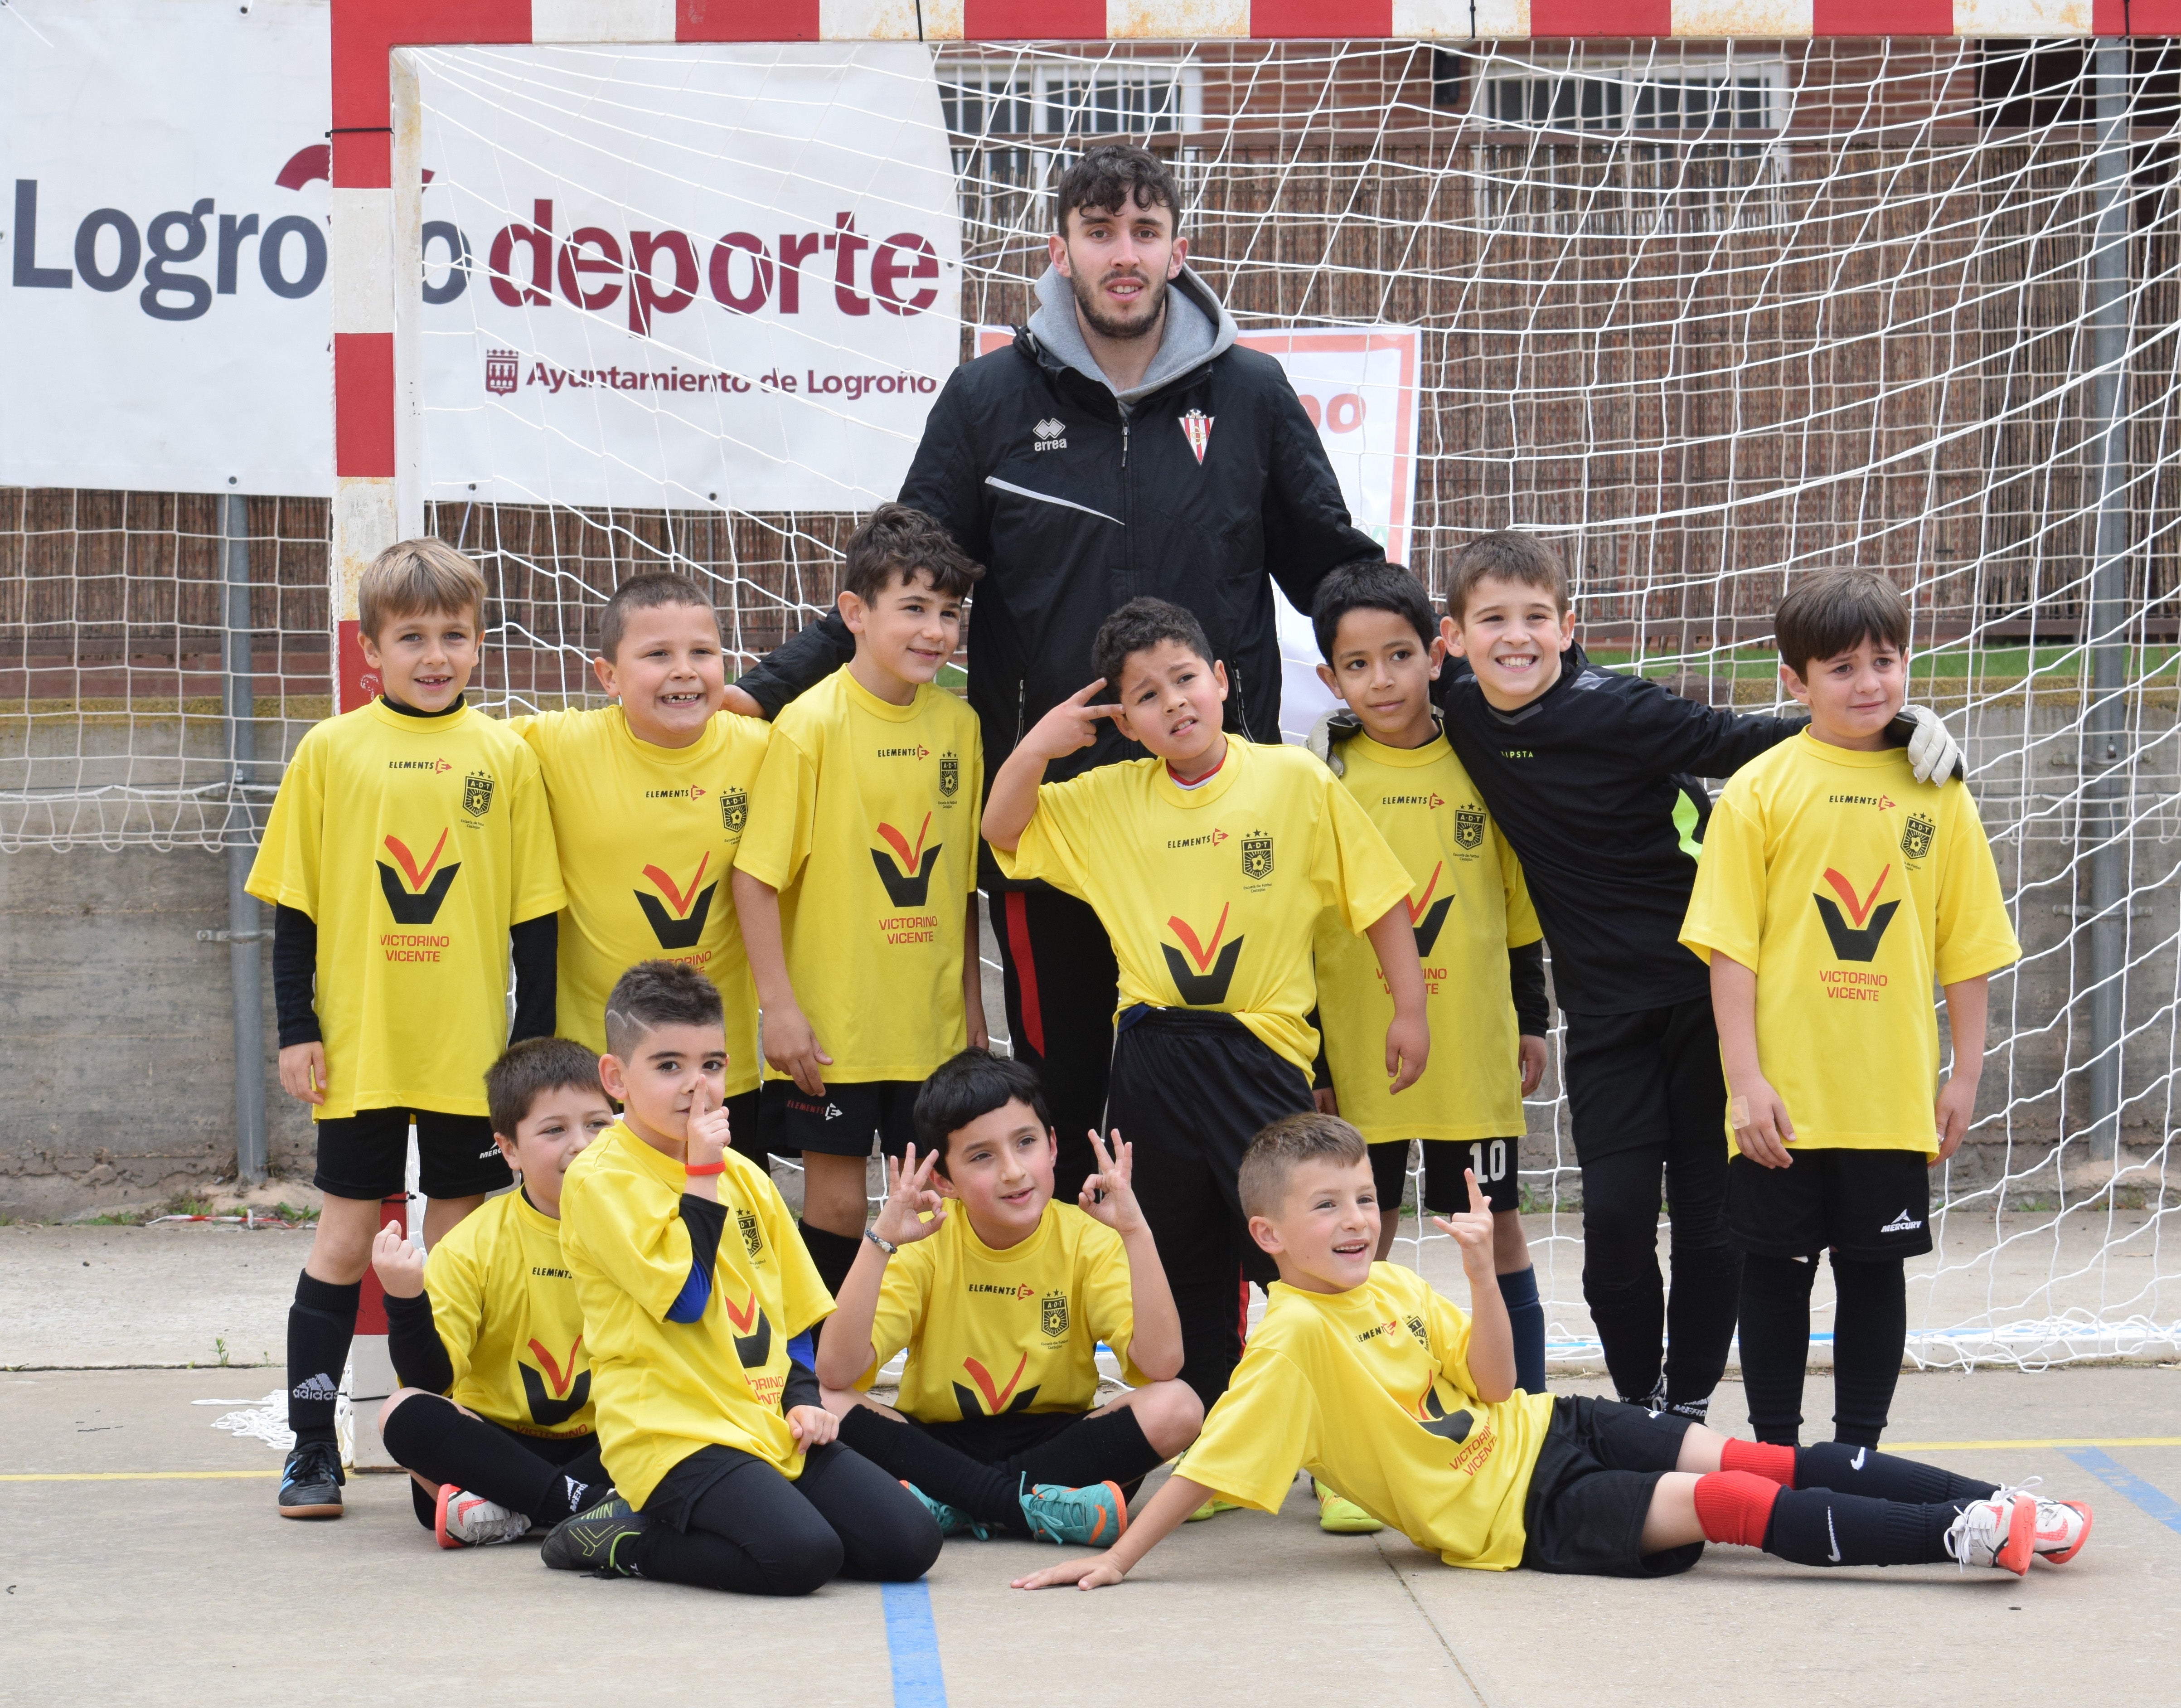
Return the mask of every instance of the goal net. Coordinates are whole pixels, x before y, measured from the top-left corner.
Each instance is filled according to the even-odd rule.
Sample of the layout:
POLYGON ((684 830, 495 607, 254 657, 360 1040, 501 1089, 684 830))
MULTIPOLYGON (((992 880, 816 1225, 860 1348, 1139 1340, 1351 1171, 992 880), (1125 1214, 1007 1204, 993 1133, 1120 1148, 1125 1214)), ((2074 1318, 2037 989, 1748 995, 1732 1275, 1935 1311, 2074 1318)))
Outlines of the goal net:
MULTIPOLYGON (((620 578, 668 567, 711 587, 736 655, 748 661, 829 607, 846 533, 898 484, 937 384, 1033 307, 1057 174, 1090 139, 1129 135, 1169 156, 1186 190, 1189 254, 1253 340, 1287 362, 1361 522, 1438 590, 1451 550, 1486 528, 1537 530, 1565 554, 1592 656, 1719 705, 1777 705, 1768 615, 1799 572, 1852 564, 1893 575, 1915 613, 1914 694, 1959 733, 2026 953, 1995 982, 1977 1126, 1938 1191, 1937 1252, 1911 1266, 1911 1349, 1938 1363, 2172 1354, 2181 1335, 2180 1180, 2172 1178, 2177 996, 2176 522, 2181 502, 2181 384, 2176 384, 2181 49, 2143 41, 2102 63, 2083 44, 1921 40, 1820 42, 900 44, 743 47, 467 47, 402 49, 423 169, 423 254, 400 336, 422 405, 403 458, 433 528, 483 563, 494 589, 483 696, 494 709, 587 703, 599 611, 620 578)), ((175 803, 223 777, 192 772, 190 738, 130 733, 94 763, 90 697, 71 705, 24 656, 5 807, 14 840, 219 841, 233 821, 175 803)), ((1555 1072, 1532 1104, 1521 1173, 1557 1354, 1584 1355, 1578 1179, 1555 1072)), ((289 649, 327 616, 279 602, 279 541, 251 543, 254 622, 296 620, 289 649)), ((1307 699, 1307 632, 1294 632, 1288 724, 1307 699)), ((84 605, 13 631, 55 642, 91 617, 84 605)), ((37 550, 30 526, 0 520, 0 550, 37 550)), ((173 731, 207 715, 177 687, 173 731)))

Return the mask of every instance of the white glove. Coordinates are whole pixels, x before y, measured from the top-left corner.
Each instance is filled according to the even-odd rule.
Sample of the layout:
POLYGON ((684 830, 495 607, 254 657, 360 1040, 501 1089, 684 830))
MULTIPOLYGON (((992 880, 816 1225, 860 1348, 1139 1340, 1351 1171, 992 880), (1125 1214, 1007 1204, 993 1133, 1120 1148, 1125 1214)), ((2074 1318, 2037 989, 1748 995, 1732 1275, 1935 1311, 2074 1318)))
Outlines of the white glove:
POLYGON ((1344 763, 1336 745, 1361 731, 1361 721, 1353 711, 1343 707, 1322 714, 1313 724, 1306 738, 1306 748, 1337 777, 1344 776, 1344 763))
POLYGON ((1913 775, 1919 782, 1942 783, 1950 777, 1965 778, 1965 762, 1962 747, 1935 712, 1928 708, 1912 705, 1904 706, 1895 724, 1908 721, 1913 726, 1905 743, 1913 775))

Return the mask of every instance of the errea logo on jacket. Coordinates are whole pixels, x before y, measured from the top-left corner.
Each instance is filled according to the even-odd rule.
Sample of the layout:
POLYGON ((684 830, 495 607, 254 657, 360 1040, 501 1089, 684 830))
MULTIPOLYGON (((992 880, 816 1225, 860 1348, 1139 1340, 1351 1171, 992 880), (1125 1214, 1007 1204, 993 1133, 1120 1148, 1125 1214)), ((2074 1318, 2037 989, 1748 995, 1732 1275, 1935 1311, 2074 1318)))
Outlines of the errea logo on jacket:
POLYGON ((1039 420, 1034 426, 1034 453, 1067 449, 1066 424, 1056 418, 1047 417, 1039 420))

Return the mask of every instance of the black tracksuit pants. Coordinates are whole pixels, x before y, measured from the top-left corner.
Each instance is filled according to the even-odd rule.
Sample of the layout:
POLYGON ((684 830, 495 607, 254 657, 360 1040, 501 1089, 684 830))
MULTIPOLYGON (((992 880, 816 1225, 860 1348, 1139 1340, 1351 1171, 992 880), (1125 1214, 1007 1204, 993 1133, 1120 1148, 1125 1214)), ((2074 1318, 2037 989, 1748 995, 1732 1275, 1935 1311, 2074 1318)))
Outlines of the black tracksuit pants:
POLYGON ((1054 1196, 1063 1203, 1074 1202, 1096 1160, 1085 1135, 1099 1125, 1106 1106, 1118 987, 1117 963, 1107 933, 1089 904, 1063 893, 1041 888, 989 892, 991 920, 999 948, 1008 1028, 1014 1056, 1037 1070, 1058 1139, 1054 1196))

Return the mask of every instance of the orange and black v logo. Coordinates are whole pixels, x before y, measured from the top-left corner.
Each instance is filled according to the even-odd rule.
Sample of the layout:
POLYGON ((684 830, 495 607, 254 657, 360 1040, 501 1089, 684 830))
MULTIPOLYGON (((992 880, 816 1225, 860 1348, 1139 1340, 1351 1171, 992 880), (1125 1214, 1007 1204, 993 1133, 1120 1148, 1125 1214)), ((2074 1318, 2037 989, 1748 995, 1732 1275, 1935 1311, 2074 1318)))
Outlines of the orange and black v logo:
POLYGON ((882 821, 876 829, 895 858, 890 859, 886 851, 870 849, 875 869, 894 906, 900 908, 923 907, 926 903, 930 876, 942 844, 934 844, 925 848, 924 839, 929 830, 932 814, 927 811, 913 848, 903 832, 882 821))
POLYGON ((1474 1420, 1469 1410, 1460 1409, 1449 1415, 1433 1386, 1427 1385, 1417 1407, 1417 1418, 1426 1432, 1458 1444, 1466 1440, 1474 1420))
POLYGON ((718 882, 698 890, 710 860, 708 850, 686 889, 676 887, 671 876, 657 865, 646 865, 643 873, 665 894, 672 911, 655 896, 639 890, 633 893, 662 949, 693 948, 701 938, 718 882))
POLYGON ((433 921, 459 871, 459 863, 452 863, 433 873, 450 831, 444 828, 429 857, 419 866, 413 854, 396 837, 387 835, 384 844, 399 863, 400 871, 383 860, 376 862, 385 900, 396 923, 407 926, 428 925, 433 921))
POLYGON ((1432 902, 1431 898, 1444 866, 1443 860, 1436 865, 1422 898, 1406 905, 1414 932, 1419 957, 1430 956, 1454 899, 1451 894, 1432 902))
POLYGON ((961 1417, 966 1419, 981 1415, 992 1416, 1024 1412, 1030 1407, 1040 1390, 1037 1384, 1017 1392, 1017 1386, 1027 1364, 1027 1351, 1024 1352, 1005 1387, 999 1386, 992 1374, 975 1357, 965 1357, 963 1366, 975 1385, 975 1391, 958 1382, 952 1384, 961 1417))
POLYGON ((525 1363, 517 1363, 533 1421, 540 1427, 555 1427, 566 1422, 589 1401, 590 1371, 575 1371, 576 1355, 583 1338, 579 1335, 571 1348, 565 1369, 536 1338, 527 1344, 544 1372, 525 1363))
POLYGON ((1883 936, 1900 904, 1897 901, 1872 908, 1891 871, 1889 863, 1867 895, 1859 898, 1852 884, 1840 872, 1828 867, 1823 875, 1855 921, 1852 927, 1842 914, 1841 906, 1825 896, 1813 895, 1837 959, 1867 963, 1873 961, 1883 936))
POLYGON ((1222 949, 1220 943, 1231 904, 1223 908, 1208 942, 1201 942, 1192 927, 1179 916, 1170 917, 1167 924, 1183 945, 1161 944, 1169 973, 1184 1003, 1191 1005, 1217 1005, 1225 1000, 1245 939, 1239 935, 1222 949))
POLYGON ((772 1332, 753 1289, 746 1301, 739 1308, 722 1295, 722 1304, 732 1326, 734 1343, 739 1361, 746 1373, 762 1369, 769 1361, 772 1332))

